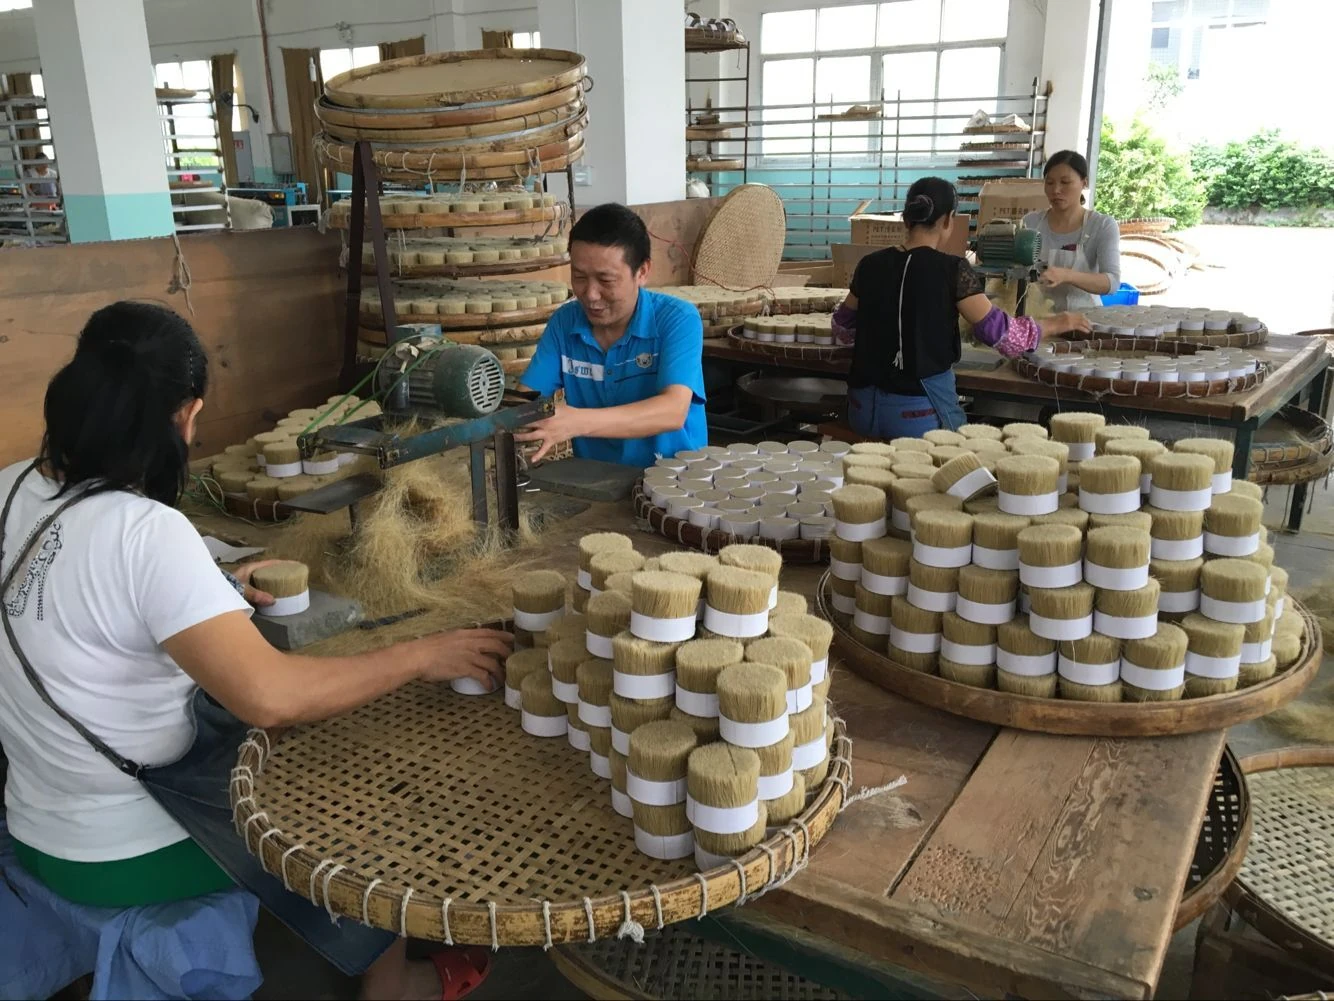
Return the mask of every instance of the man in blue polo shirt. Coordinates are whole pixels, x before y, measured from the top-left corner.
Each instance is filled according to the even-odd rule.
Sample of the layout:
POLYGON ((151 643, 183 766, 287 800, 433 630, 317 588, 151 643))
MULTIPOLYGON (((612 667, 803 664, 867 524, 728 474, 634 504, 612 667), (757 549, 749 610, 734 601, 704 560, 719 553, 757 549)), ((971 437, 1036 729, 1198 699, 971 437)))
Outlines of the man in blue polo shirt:
POLYGON ((707 442, 702 356, 702 322, 698 311, 686 302, 644 289, 651 268, 649 235, 643 221, 627 207, 612 203, 589 209, 571 229, 569 247, 574 298, 552 314, 521 384, 545 395, 563 387, 566 403, 558 405, 555 414, 514 437, 520 441, 541 441, 533 459, 541 459, 556 445, 572 439, 575 456, 643 467, 681 450, 702 448, 707 442))

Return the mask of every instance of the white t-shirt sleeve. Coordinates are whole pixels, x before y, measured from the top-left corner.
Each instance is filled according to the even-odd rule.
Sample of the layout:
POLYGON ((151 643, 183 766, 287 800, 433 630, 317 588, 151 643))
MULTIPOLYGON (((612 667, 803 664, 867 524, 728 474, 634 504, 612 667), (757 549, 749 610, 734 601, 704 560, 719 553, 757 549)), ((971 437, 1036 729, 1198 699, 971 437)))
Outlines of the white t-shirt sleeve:
POLYGON ((191 627, 228 612, 248 611, 250 607, 219 570, 198 532, 180 512, 160 505, 138 523, 126 545, 130 589, 140 616, 157 644, 191 627))

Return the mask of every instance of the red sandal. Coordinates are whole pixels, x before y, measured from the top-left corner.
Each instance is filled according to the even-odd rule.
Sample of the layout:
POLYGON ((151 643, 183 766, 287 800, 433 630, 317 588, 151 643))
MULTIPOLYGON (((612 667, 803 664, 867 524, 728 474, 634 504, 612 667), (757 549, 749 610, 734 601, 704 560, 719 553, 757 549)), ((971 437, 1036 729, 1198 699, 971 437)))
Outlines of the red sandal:
POLYGON ((442 989, 442 1001, 460 1001, 484 982, 491 970, 491 957, 486 949, 479 947, 449 947, 436 952, 429 957, 439 976, 442 989))

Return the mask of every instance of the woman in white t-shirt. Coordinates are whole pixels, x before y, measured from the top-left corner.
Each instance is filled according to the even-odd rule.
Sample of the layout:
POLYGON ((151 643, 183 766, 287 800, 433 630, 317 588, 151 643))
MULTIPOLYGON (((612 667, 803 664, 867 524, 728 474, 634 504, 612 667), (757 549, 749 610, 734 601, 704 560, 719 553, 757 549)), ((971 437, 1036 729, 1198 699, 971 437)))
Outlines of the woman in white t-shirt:
POLYGON ((46 431, 38 458, 0 470, 0 573, 5 637, 0 637, 0 743, 9 762, 5 793, 6 819, 20 865, 56 893, 80 904, 121 908, 199 896, 241 883, 346 973, 364 972, 363 993, 372 998, 437 992, 446 978, 468 989, 486 975, 485 963, 474 951, 439 952, 430 963, 408 963, 402 939, 349 923, 333 930, 324 913, 261 872, 229 826, 225 771, 246 726, 278 727, 310 722, 347 712, 414 680, 497 679, 512 643, 508 633, 457 629, 358 656, 318 658, 281 652, 268 645, 249 619, 251 608, 215 564, 195 529, 175 507, 187 478, 187 451, 207 386, 207 358, 188 322, 169 310, 152 304, 120 302, 95 312, 81 333, 73 359, 51 379, 45 398, 46 431), (197 807, 200 787, 216 797, 212 815, 197 807))

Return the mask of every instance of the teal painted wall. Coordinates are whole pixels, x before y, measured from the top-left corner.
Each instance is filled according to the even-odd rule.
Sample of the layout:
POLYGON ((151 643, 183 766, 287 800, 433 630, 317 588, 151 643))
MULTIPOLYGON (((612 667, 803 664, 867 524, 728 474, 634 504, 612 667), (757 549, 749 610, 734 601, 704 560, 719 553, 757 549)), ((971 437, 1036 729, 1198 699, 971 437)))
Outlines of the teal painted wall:
POLYGON ((171 235, 174 229, 170 198, 166 192, 109 195, 82 195, 64 194, 64 205, 69 236, 72 243, 81 243, 143 238, 171 235))

